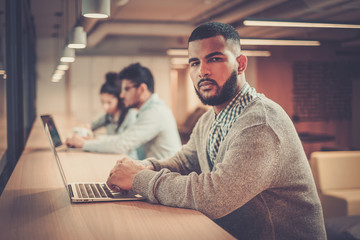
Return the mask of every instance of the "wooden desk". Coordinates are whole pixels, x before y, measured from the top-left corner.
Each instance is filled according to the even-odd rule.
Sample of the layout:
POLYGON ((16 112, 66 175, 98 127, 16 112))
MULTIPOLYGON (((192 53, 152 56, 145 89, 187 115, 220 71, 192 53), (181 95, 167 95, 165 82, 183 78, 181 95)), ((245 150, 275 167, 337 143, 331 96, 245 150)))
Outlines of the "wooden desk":
MULTIPOLYGON (((0 239, 97 239, 179 239, 183 240, 194 239, 235 239, 204 215, 197 211, 151 204, 145 201, 112 202, 108 203, 83 203, 71 204, 50 149, 40 120, 38 118, 32 130, 24 152, 21 157, 0 198, 0 239)), ((63 163, 64 170, 68 181, 104 181, 118 157, 117 155, 74 152, 60 152, 59 156, 63 163)))

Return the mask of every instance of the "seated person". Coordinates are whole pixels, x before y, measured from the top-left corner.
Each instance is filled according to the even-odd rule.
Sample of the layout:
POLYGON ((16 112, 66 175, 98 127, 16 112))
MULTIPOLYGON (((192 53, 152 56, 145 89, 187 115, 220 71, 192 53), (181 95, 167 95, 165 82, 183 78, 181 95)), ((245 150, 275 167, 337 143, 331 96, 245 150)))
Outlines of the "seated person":
POLYGON ((120 99, 120 89, 116 85, 117 74, 113 72, 106 73, 106 82, 102 86, 100 90, 100 96, 102 105, 106 113, 91 123, 91 130, 94 131, 102 127, 106 127, 107 135, 117 134, 122 132, 130 125, 135 122, 136 118, 137 111, 134 109, 130 109, 126 108, 124 104, 122 99, 120 99))
POLYGON ((146 198, 151 202, 170 206, 194 209, 203 213, 238 239, 295 239, 318 240, 326 238, 322 209, 308 161, 295 128, 286 112, 277 104, 250 86, 245 79, 245 71, 247 64, 247 57, 241 53, 239 34, 232 26, 222 23, 205 23, 194 30, 188 39, 189 73, 196 92, 203 103, 213 107, 202 115, 194 128, 189 141, 172 157, 158 160, 153 158, 138 162, 125 157, 119 160, 108 176, 107 185, 115 191, 128 190, 132 189, 146 198))
POLYGON ((149 69, 137 63, 130 65, 122 70, 119 74, 117 81, 118 86, 122 88, 120 96, 124 103, 125 107, 138 109, 137 118, 135 122, 121 133, 115 136, 112 136, 101 139, 86 140, 82 138, 74 137, 66 141, 69 146, 91 150, 115 153, 127 154, 136 149, 138 150, 139 159, 149 158, 147 157, 164 158, 169 157, 180 149, 181 143, 176 123, 171 111, 154 91, 154 82, 153 77, 149 69))
MULTIPOLYGON (((100 97, 103 108, 106 113, 94 121, 90 125, 84 126, 90 131, 83 131, 87 129, 79 128, 74 128, 76 136, 75 134, 71 139, 67 139, 66 142, 71 147, 71 141, 81 137, 85 140, 89 140, 93 138, 92 132, 102 127, 106 127, 107 135, 103 136, 101 135, 96 137, 99 139, 105 138, 111 135, 120 134, 132 124, 135 122, 136 118, 137 111, 134 109, 129 109, 125 107, 123 101, 120 97, 120 88, 116 86, 117 73, 110 72, 105 75, 106 79, 105 83, 101 86, 100 93, 100 97)), ((99 141, 95 144, 86 148, 87 151, 96 152, 108 152, 102 145, 101 141, 99 141)), ((129 156, 135 159, 139 159, 136 149, 128 153, 129 156)))

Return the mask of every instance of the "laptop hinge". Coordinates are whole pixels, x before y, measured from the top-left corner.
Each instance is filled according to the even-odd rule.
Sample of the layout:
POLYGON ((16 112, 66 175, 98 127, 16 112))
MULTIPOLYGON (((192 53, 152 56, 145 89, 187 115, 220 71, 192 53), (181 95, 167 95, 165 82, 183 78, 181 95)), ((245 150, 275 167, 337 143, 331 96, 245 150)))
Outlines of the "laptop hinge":
POLYGON ((71 185, 69 184, 68 186, 69 192, 72 198, 74 197, 74 196, 71 185))

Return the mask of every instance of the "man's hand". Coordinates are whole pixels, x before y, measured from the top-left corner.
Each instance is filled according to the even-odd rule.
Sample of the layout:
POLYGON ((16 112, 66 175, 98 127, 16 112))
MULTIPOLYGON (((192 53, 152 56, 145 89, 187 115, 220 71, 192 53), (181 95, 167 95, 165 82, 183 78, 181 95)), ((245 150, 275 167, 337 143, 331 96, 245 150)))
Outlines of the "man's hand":
POLYGON ((73 135, 72 136, 72 137, 66 139, 66 142, 65 142, 68 147, 75 148, 82 148, 84 146, 85 140, 84 138, 75 134, 73 135))
POLYGON ((147 169, 151 169, 152 165, 151 167, 147 167, 130 158, 125 156, 121 159, 117 161, 116 165, 114 167, 111 171, 107 181, 107 184, 110 189, 118 192, 124 190, 131 190, 132 188, 134 178, 136 174, 142 170, 147 169))

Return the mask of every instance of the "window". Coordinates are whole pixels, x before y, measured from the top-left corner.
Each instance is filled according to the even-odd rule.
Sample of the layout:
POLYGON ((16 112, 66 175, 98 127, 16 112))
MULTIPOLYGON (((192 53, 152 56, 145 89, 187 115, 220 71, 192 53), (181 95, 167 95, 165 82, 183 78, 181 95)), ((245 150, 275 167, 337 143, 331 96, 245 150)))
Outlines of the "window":
POLYGON ((5 160, 3 160, 7 147, 7 131, 6 98, 6 83, 5 78, 6 80, 5 63, 5 10, 4 12, 5 6, 4 7, 5 1, 1 1, 0 4, 0 172, 1 174, 5 160))

